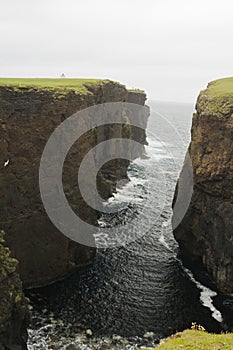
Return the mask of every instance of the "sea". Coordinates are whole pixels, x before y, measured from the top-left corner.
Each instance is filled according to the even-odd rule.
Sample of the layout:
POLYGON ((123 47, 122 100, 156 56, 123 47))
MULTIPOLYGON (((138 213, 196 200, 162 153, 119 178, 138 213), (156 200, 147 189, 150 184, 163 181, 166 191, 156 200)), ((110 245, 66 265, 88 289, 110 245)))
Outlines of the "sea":
POLYGON ((140 218, 140 222, 136 221, 138 235, 135 240, 117 247, 97 250, 96 257, 92 265, 81 269, 68 279, 45 288, 28 291, 32 318, 29 334, 28 350, 66 349, 70 350, 81 349, 134 349, 156 347, 162 339, 174 333, 191 327, 194 323, 202 325, 207 331, 220 332, 224 327, 223 316, 213 300, 218 294, 198 280, 179 258, 179 248, 173 236, 171 224, 173 198, 176 184, 190 140, 190 134, 194 105, 185 103, 148 101, 151 112, 147 128, 146 158, 136 160, 129 166, 128 173, 130 180, 126 185, 118 189, 117 193, 104 205, 109 206, 116 206, 124 204, 126 209, 117 213, 103 214, 99 221, 99 230, 105 226, 112 227, 129 220, 133 223, 135 216, 140 215, 140 209, 145 208, 140 218))

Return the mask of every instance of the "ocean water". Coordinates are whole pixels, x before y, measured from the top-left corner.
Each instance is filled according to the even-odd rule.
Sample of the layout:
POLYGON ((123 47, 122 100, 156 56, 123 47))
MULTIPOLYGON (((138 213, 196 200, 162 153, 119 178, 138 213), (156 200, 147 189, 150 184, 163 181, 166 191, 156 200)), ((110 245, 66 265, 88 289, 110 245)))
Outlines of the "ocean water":
POLYGON ((125 202, 126 209, 119 214, 104 214, 99 221, 101 234, 101 227, 106 225, 112 227, 126 221, 134 222, 134 218, 140 213, 141 207, 146 208, 137 225, 137 240, 123 246, 110 249, 99 249, 95 260, 91 266, 82 269, 67 280, 48 287, 27 292, 31 301, 32 323, 29 333, 29 349, 64 349, 72 343, 78 349, 134 349, 141 346, 155 346, 160 339, 191 326, 192 322, 200 324, 210 331, 219 332, 222 328, 222 315, 213 302, 216 293, 196 281, 192 273, 184 267, 177 256, 178 247, 171 230, 171 205, 176 183, 190 139, 191 120, 194 106, 190 104, 184 104, 149 101, 151 112, 147 130, 148 144, 146 148, 148 159, 137 159, 129 168, 128 173, 131 181, 105 204, 112 207, 125 202))

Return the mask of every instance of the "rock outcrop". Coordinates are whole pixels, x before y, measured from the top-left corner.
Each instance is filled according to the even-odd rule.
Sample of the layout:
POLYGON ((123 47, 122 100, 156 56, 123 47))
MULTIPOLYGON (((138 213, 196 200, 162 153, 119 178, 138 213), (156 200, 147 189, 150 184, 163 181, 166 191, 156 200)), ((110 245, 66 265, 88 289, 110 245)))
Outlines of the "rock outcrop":
MULTIPOLYGON (((25 288, 36 287, 46 285, 63 278, 75 271, 78 266, 85 265, 92 261, 95 255, 95 249, 75 243, 60 233, 51 222, 43 207, 40 195, 38 178, 40 159, 47 140, 56 127, 64 120, 76 112, 96 104, 111 102, 130 102, 144 105, 146 98, 145 93, 138 91, 129 91, 121 84, 110 81, 83 82, 77 91, 75 87, 76 82, 72 82, 73 86, 67 86, 68 79, 64 79, 59 87, 32 85, 29 80, 24 84, 7 81, 4 86, 0 86, 0 162, 2 169, 0 176, 1 203, 0 212, 0 226, 7 232, 6 241, 14 257, 18 259, 21 279, 25 288)), ((75 143, 65 162, 63 180, 65 192, 73 210, 77 212, 82 219, 92 224, 97 222, 98 214, 85 204, 77 188, 77 169, 84 155, 98 142, 113 137, 128 137, 135 138, 140 142, 145 144, 145 132, 140 129, 129 130, 123 125, 115 128, 101 127, 81 137, 79 141, 75 143)), ((127 177, 127 167, 130 162, 120 159, 108 163, 102 170, 99 177, 99 189, 102 197, 106 198, 112 195, 117 181, 123 177, 127 177)), ((146 126, 147 118, 142 120, 142 128, 146 126)))
POLYGON ((27 349, 26 343, 27 339, 27 328, 29 321, 28 300, 23 296, 22 285, 17 271, 18 261, 10 257, 9 249, 4 246, 3 231, 1 231, 0 234, 0 350, 4 350, 8 349, 13 350, 22 350, 27 349))
MULTIPOLYGON (((193 168, 194 182, 193 194, 189 208, 183 220, 180 224, 174 231, 175 237, 179 244, 182 256, 189 262, 196 264, 201 264, 208 271, 218 290, 224 293, 233 294, 233 78, 228 78, 215 81, 209 84, 207 89, 200 93, 196 106, 197 113, 194 113, 192 127, 192 138, 189 150, 193 168)), ((176 213, 174 213, 173 222, 175 218, 176 213)))

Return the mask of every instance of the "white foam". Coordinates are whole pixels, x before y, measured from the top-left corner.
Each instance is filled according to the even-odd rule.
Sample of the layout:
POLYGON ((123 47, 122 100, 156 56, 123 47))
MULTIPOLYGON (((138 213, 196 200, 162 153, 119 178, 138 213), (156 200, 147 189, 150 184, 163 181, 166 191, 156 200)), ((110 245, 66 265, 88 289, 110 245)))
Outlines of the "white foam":
POLYGON ((162 228, 161 233, 159 238, 159 242, 167 249, 172 252, 171 248, 170 248, 168 243, 166 241, 164 232, 168 232, 166 230, 168 226, 169 228, 170 222, 171 221, 166 221, 162 223, 162 228))
MULTIPOLYGON (((200 291, 200 300, 202 305, 210 309, 213 318, 220 323, 224 322, 223 321, 223 318, 221 312, 214 306, 213 301, 213 297, 217 296, 217 293, 209 288, 203 285, 195 279, 193 273, 188 269, 184 267, 182 263, 181 264, 183 269, 190 279, 197 287, 200 291)), ((171 223, 167 222, 162 223, 163 228, 161 234, 159 238, 159 242, 165 246, 168 250, 172 251, 165 239, 164 231, 166 231, 166 229, 169 225, 171 223)))
POLYGON ((191 271, 184 267, 183 268, 184 270, 187 274, 192 282, 195 283, 199 290, 201 291, 200 296, 200 300, 203 306, 209 308, 212 313, 212 317, 217 321, 220 323, 224 322, 223 321, 223 318, 221 312, 218 310, 216 308, 213 303, 213 297, 217 296, 217 293, 213 291, 207 287, 203 285, 195 279, 191 271))
POLYGON ((8 166, 10 161, 9 159, 4 163, 4 167, 8 166))
POLYGON ((159 242, 166 248, 170 251, 171 250, 165 239, 164 234, 161 234, 159 238, 159 242))
POLYGON ((137 186, 145 186, 145 188, 147 184, 147 180, 145 180, 133 177, 130 177, 130 181, 127 183, 121 188, 117 188, 117 192, 113 194, 114 195, 107 200, 107 201, 102 204, 105 206, 111 206, 117 203, 139 203, 143 201, 145 199, 141 196, 140 191, 135 190, 137 186))

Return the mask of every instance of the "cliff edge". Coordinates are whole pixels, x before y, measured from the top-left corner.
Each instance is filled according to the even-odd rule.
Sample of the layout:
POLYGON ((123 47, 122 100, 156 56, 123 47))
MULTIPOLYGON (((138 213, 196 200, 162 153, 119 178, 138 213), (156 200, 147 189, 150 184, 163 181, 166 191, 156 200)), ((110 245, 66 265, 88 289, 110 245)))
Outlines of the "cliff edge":
MULTIPOLYGON (((47 141, 51 134, 60 123, 75 113, 93 105, 111 102, 129 102, 144 105, 146 98, 145 92, 139 91, 128 91, 124 85, 109 80, 75 79, 0 79, 0 162, 2 169, 0 176, 1 203, 0 210, 0 227, 7 233, 5 239, 13 255, 19 262, 20 276, 26 289, 50 284, 67 276, 76 270, 79 266, 89 264, 95 256, 95 249, 78 244, 61 234, 51 222, 42 204, 39 187, 39 168, 41 156, 47 141)), ((95 144, 110 138, 134 138, 143 145, 146 141, 145 129, 148 115, 141 122, 142 128, 132 130, 123 124, 113 127, 108 125, 100 127, 85 134, 73 145, 64 165, 63 184, 65 193, 74 211, 85 221, 92 224, 97 224, 98 214, 86 205, 77 187, 77 174, 78 168, 84 156, 95 144)), ((117 159, 108 163, 99 174, 99 190, 102 197, 107 198, 111 196, 119 179, 127 178, 127 169, 129 162, 122 159, 117 159)), ((89 174, 87 169, 87 180, 89 174)))
POLYGON ((188 150, 191 158, 193 168, 194 182, 193 194, 189 208, 183 220, 178 227, 174 229, 174 235, 179 244, 182 256, 192 263, 200 263, 208 271, 218 290, 229 295, 233 293, 233 78, 226 78, 212 82, 208 85, 207 89, 201 92, 198 98, 196 106, 196 112, 193 117, 190 146, 188 150))

